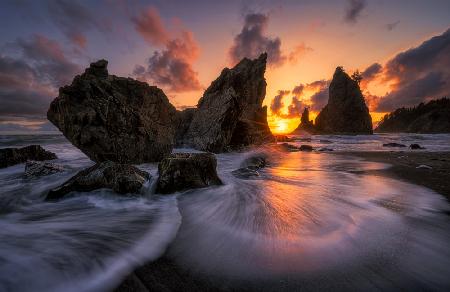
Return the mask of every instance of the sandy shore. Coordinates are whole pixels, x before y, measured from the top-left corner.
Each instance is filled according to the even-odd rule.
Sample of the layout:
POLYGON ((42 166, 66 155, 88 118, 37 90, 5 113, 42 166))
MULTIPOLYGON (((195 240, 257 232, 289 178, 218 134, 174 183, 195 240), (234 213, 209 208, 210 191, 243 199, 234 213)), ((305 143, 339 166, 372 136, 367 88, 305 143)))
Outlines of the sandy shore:
POLYGON ((334 155, 349 155, 359 157, 369 161, 385 163, 392 165, 389 169, 366 172, 372 174, 386 176, 407 181, 411 183, 421 185, 433 190, 450 200, 450 152, 422 152, 400 151, 393 151, 389 152, 330 152, 334 155))

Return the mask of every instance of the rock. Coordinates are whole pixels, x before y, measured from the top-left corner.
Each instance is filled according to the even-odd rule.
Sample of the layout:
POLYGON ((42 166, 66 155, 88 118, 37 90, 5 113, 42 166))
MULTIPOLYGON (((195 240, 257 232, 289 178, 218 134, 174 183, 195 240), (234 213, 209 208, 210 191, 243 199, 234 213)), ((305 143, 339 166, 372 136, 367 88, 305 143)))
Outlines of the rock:
POLYGON ((39 145, 31 145, 21 148, 8 148, 0 149, 0 168, 4 168, 10 166, 26 162, 28 160, 32 160, 41 161, 48 160, 57 159, 57 156, 53 153, 44 149, 39 145))
POLYGON ((400 108, 384 116, 384 117, 375 130, 377 132, 396 132, 419 133, 450 133, 450 98, 441 98, 443 99, 433 100, 425 104, 421 103, 415 107, 409 108, 400 108))
POLYGON ((29 178, 33 178, 43 176, 65 171, 64 167, 53 163, 30 160, 26 162, 25 167, 25 176, 29 178))
POLYGON ((74 191, 81 192, 87 192, 102 188, 106 188, 111 189, 117 193, 121 194, 134 193, 138 193, 144 184, 150 177, 148 173, 128 164, 120 164, 109 161, 105 161, 83 170, 78 173, 67 181, 62 185, 49 191, 45 200, 55 200, 63 198, 67 194, 74 191))
POLYGON ((324 147, 322 148, 321 148, 317 151, 322 152, 328 152, 335 151, 333 149, 324 147))
POLYGON ((177 113, 177 123, 175 140, 176 142, 176 146, 190 146, 184 144, 184 140, 183 139, 189 129, 189 127, 192 121, 194 115, 197 110, 196 108, 188 108, 180 112, 179 110, 177 113))
POLYGON ((292 139, 287 136, 283 135, 275 135, 274 138, 275 136, 275 141, 278 142, 289 142, 293 141, 292 139))
POLYGON ((310 145, 301 145, 299 148, 300 151, 313 151, 313 147, 310 145))
POLYGON ((327 134, 372 134, 372 120, 357 81, 354 80, 347 75, 341 67, 337 67, 329 88, 329 96, 328 103, 320 112, 315 121, 315 129, 320 133, 327 134))
POLYGON ((424 147, 422 147, 418 144, 411 144, 409 147, 410 149, 414 150, 423 149, 427 149, 424 147))
POLYGON ((301 150, 297 147, 293 145, 286 143, 280 143, 282 144, 277 144, 277 148, 282 151, 287 152, 297 152, 301 150))
POLYGON ((239 169, 232 171, 232 173, 235 177, 243 179, 250 179, 250 178, 259 176, 259 174, 258 170, 259 170, 267 165, 267 158, 265 154, 261 153, 260 154, 252 156, 244 160, 239 169))
POLYGON ((176 110, 170 103, 168 99, 161 89, 133 79, 108 75, 106 60, 101 60, 90 65, 83 74, 75 77, 71 85, 60 88, 59 95, 51 104, 47 114, 48 119, 61 131, 68 140, 83 152, 92 160, 97 162, 110 161, 125 163, 139 163, 157 161, 170 154, 174 144, 176 120, 176 110))
POLYGON ((301 120, 299 126, 290 134, 299 134, 305 132, 312 134, 316 132, 314 125, 312 120, 309 119, 309 109, 306 107, 303 112, 301 118, 301 120))
POLYGON ((383 144, 383 147, 396 147, 401 148, 406 147, 406 145, 397 143, 387 143, 383 144))
POLYGON ((158 165, 159 178, 158 179, 156 192, 158 193, 167 194, 194 188, 200 188, 215 185, 221 185, 222 183, 216 172, 216 167, 217 165, 215 156, 210 153, 175 153, 165 158, 158 165))
POLYGON ((252 60, 245 58, 232 69, 225 68, 217 79, 212 83, 198 102, 197 109, 193 114, 192 120, 181 144, 188 145, 200 150, 213 152, 217 153, 244 146, 258 144, 274 140, 267 123, 267 107, 262 105, 266 92, 266 82, 264 76, 266 65, 267 54, 262 54, 258 59, 252 60))

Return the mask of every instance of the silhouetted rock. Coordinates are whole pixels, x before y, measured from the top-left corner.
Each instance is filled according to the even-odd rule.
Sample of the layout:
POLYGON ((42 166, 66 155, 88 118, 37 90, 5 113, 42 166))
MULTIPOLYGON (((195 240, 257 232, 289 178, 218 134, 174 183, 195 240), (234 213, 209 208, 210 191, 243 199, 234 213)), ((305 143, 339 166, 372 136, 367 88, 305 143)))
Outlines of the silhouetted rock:
POLYGON ((360 89, 358 83, 347 75, 341 67, 337 67, 329 88, 329 98, 328 103, 320 112, 315 121, 315 128, 319 133, 340 134, 372 134, 372 120, 360 89))
POLYGON ((383 144, 383 147, 394 147, 401 148, 406 147, 406 145, 397 143, 387 143, 383 144))
POLYGON ((239 169, 232 171, 232 174, 236 177, 243 179, 250 179, 250 178, 259 176, 259 174, 258 170, 259 170, 267 165, 267 158, 265 154, 264 153, 260 153, 255 155, 254 155, 244 160, 241 164, 239 169))
POLYGON ((313 151, 313 147, 310 145, 301 145, 299 148, 300 151, 313 151))
POLYGON ((157 161, 170 154, 174 144, 176 117, 176 111, 162 90, 154 86, 150 86, 146 83, 131 79, 108 75, 106 60, 101 60, 90 65, 83 74, 75 77, 71 85, 60 88, 59 95, 51 104, 47 114, 48 119, 62 131, 65 137, 94 161, 99 162, 108 160, 126 163, 139 163, 157 161))
POLYGON ((262 105, 266 91, 266 82, 264 76, 266 65, 267 54, 262 54, 258 59, 252 60, 245 58, 232 69, 224 68, 220 75, 209 87, 199 101, 188 130, 184 136, 182 143, 203 151, 222 152, 227 150, 274 140, 267 123, 267 107, 262 105))
POLYGON ((384 117, 375 130, 377 132, 397 132, 420 133, 450 133, 450 99, 446 98, 441 98, 443 99, 434 100, 424 104, 423 102, 416 107, 410 108, 401 108, 384 116, 384 117))
POLYGON ((64 171, 64 167, 53 163, 30 160, 26 162, 25 167, 25 176, 29 178, 33 178, 37 177, 44 176, 64 171))
POLYGON ((175 153, 163 159, 159 164, 158 169, 159 175, 156 192, 166 194, 189 189, 206 187, 213 185, 221 185, 222 183, 217 175, 216 168, 217 164, 215 156, 210 153, 175 153))
POLYGON ((324 148, 319 148, 318 151, 321 152, 330 152, 335 151, 331 148, 323 147, 324 148))
POLYGON ((412 144, 408 147, 413 150, 426 149, 426 148, 421 146, 418 144, 412 144))
POLYGON ((304 131, 311 134, 314 134, 316 131, 312 120, 309 119, 309 109, 307 108, 305 108, 302 114, 300 123, 299 126, 290 134, 300 134, 304 131))
POLYGON ((87 192, 102 188, 106 188, 111 189, 117 193, 121 194, 134 193, 138 193, 144 184, 150 177, 148 173, 128 164, 120 164, 109 161, 105 161, 81 171, 67 181, 62 185, 49 191, 45 200, 55 200, 63 198, 67 194, 74 191, 81 192, 87 192))
POLYGON ((276 147, 280 150, 286 152, 296 152, 300 151, 299 147, 297 147, 291 144, 285 143, 280 143, 282 144, 277 144, 276 147))
POLYGON ((19 148, 8 148, 0 149, 0 168, 4 168, 10 166, 26 162, 28 160, 34 160, 39 161, 57 159, 57 156, 53 153, 44 149, 39 145, 30 145, 25 147, 19 148))
POLYGON ((274 138, 275 136, 275 141, 278 142, 289 142, 293 141, 293 139, 288 137, 289 136, 283 135, 275 135, 274 138))

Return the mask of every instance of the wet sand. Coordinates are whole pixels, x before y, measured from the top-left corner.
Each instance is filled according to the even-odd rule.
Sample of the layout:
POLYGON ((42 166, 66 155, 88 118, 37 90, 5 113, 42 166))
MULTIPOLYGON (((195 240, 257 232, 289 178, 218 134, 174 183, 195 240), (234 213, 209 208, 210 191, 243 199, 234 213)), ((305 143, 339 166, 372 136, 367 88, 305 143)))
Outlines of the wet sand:
POLYGON ((403 180, 415 184, 424 186, 435 191, 450 200, 450 152, 420 152, 404 151, 374 152, 329 152, 334 155, 347 155, 356 156, 369 161, 385 163, 392 165, 389 169, 368 171, 364 173, 370 174, 380 175, 403 180))

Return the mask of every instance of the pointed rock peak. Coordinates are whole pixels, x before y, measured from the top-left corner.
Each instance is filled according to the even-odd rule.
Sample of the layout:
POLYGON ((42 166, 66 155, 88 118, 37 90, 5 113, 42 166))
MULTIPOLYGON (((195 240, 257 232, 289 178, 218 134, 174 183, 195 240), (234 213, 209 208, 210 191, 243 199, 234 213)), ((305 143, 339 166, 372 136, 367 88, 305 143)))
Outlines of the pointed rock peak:
POLYGON ((98 77, 107 77, 108 75, 107 64, 108 66, 108 61, 104 59, 100 59, 102 60, 99 60, 90 64, 90 67, 86 69, 86 74, 89 74, 94 75, 98 77))
POLYGON ((340 78, 351 79, 349 75, 347 74, 342 66, 338 66, 335 71, 333 76, 333 80, 340 78))

